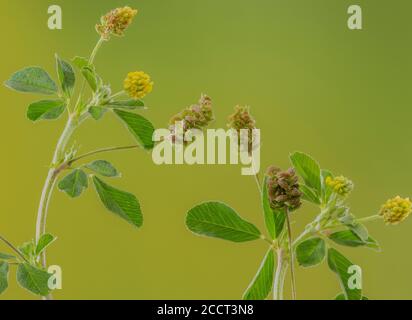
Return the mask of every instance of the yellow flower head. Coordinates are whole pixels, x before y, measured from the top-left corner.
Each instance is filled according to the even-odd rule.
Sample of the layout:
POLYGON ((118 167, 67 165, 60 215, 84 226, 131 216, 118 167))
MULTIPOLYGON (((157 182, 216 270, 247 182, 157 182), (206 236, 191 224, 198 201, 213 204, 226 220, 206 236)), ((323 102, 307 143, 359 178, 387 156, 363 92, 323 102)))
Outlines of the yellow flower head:
POLYGON ((122 36, 127 28, 132 22, 133 19, 138 12, 138 11, 127 6, 126 7, 114 9, 105 15, 101 17, 101 24, 97 24, 96 27, 97 32, 105 39, 108 40, 111 34, 118 36, 122 36))
POLYGON ((409 216, 412 211, 412 203, 409 198, 402 198, 398 196, 389 200, 383 205, 381 209, 380 214, 384 219, 385 223, 395 225, 405 220, 409 216))
POLYGON ((339 176, 334 178, 328 176, 325 181, 327 186, 331 187, 334 192, 343 197, 346 197, 353 190, 354 186, 353 182, 347 178, 343 176, 339 176))
POLYGON ((153 87, 153 83, 149 75, 142 71, 137 71, 133 72, 129 72, 124 82, 124 90, 133 98, 138 99, 142 98, 152 91, 153 87))

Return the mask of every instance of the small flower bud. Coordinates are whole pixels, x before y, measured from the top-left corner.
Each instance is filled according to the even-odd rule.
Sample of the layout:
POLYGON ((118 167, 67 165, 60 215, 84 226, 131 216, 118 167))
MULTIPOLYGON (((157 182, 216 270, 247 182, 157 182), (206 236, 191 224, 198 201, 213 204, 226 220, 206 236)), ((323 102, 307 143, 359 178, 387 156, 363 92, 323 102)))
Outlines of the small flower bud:
POLYGON ((127 6, 126 7, 114 9, 105 15, 101 17, 101 24, 97 24, 96 27, 97 32, 106 40, 110 40, 110 35, 123 36, 124 32, 131 23, 138 11, 127 6))
POLYGON ((384 219, 385 223, 388 224, 395 225, 405 220, 409 216, 412 211, 412 203, 409 198, 402 198, 398 195, 396 198, 390 199, 383 205, 381 209, 380 214, 384 219))
POLYGON ((212 106, 212 102, 211 98, 206 95, 202 94, 199 100, 198 104, 193 105, 185 109, 171 118, 169 122, 170 126, 171 136, 173 142, 176 142, 175 124, 178 122, 183 122, 183 129, 184 133, 192 129, 197 129, 201 130, 205 128, 214 120, 214 116, 212 106))
POLYGON ((131 97, 135 99, 140 99, 144 97, 152 91, 154 83, 151 80, 150 76, 145 73, 146 72, 140 71, 134 72, 129 72, 124 82, 124 89, 129 95, 131 97))
POLYGON ((298 178, 293 167, 285 171, 280 171, 282 170, 273 166, 268 169, 266 174, 267 178, 267 187, 269 200, 271 205, 272 209, 287 209, 291 211, 298 209, 301 205, 301 197, 302 193, 300 192, 299 187, 298 178))
POLYGON ((339 176, 334 178, 328 176, 325 181, 327 186, 331 187, 334 192, 343 197, 345 197, 349 195, 352 190, 353 190, 354 186, 353 182, 347 178, 343 176, 339 176))

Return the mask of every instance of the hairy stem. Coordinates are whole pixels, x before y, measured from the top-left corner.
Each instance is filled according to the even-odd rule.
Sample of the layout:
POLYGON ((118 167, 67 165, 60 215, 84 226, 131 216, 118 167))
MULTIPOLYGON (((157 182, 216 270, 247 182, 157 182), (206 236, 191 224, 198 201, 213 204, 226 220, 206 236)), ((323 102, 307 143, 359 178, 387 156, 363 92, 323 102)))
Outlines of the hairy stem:
POLYGON ((21 258, 26 262, 29 263, 28 261, 20 251, 10 242, 4 237, 0 235, 0 240, 2 241, 11 249, 21 258))
MULTIPOLYGON (((35 240, 37 244, 42 234, 46 232, 47 217, 48 207, 55 183, 60 172, 58 165, 63 162, 67 145, 76 128, 81 122, 87 118, 87 114, 79 117, 74 114, 69 114, 69 118, 56 146, 50 169, 43 187, 37 214, 35 240)), ((98 51, 105 39, 100 38, 92 52, 89 59, 89 64, 92 64, 98 51)), ((83 94, 85 81, 84 81, 81 89, 75 109, 77 108, 83 94)), ((46 250, 44 250, 42 257, 43 257, 42 262, 43 267, 46 267, 46 250)))
POLYGON ((381 219, 384 218, 381 215, 377 214, 378 215, 368 216, 370 217, 360 218, 355 220, 356 222, 361 223, 369 222, 381 219))
POLYGON ((302 241, 305 237, 313 232, 312 229, 313 228, 306 227, 306 228, 294 241, 292 245, 292 249, 302 241))
POLYGON ((277 252, 277 265, 274 279, 273 292, 273 299, 276 300, 283 300, 283 294, 284 282, 286 274, 287 268, 287 261, 284 257, 284 253, 283 249, 278 249, 277 252))
POLYGON ((123 90, 120 91, 112 95, 110 98, 113 99, 123 95, 124 93, 125 95, 125 91, 123 90))
POLYGON ((102 38, 104 37, 100 37, 93 50, 89 58, 89 64, 91 64, 93 63, 97 53, 101 46, 105 40, 102 38))
POLYGON ((286 208, 286 220, 287 224, 288 240, 288 247, 290 258, 291 273, 292 291, 292 299, 296 301, 296 282, 295 278, 294 259, 294 253, 292 239, 292 234, 290 220, 289 212, 286 208))
MULTIPOLYGON (((45 233, 46 227, 46 221, 47 211, 50 200, 55 183, 58 176, 59 172, 56 168, 57 164, 64 159, 65 150, 70 139, 76 127, 76 121, 70 116, 56 146, 52 162, 46 179, 43 188, 38 209, 36 227, 36 235, 35 239, 37 244, 39 242, 41 235, 45 233)), ((46 267, 45 262, 45 258, 43 258, 43 267, 46 267)))

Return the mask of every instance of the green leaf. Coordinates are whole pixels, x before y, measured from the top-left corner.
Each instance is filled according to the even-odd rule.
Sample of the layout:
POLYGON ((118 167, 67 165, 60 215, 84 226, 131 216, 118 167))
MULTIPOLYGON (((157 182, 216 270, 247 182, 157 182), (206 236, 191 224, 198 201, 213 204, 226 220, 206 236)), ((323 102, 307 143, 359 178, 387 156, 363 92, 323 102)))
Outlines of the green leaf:
POLYGON ((56 61, 56 65, 58 77, 61 87, 66 96, 69 97, 71 96, 75 83, 75 74, 73 69, 71 65, 67 62, 59 58, 57 54, 55 55, 56 61))
POLYGON ((2 294, 8 287, 8 279, 9 269, 9 265, 7 262, 1 261, 0 262, 0 294, 2 294))
MULTIPOLYGON (((346 300, 345 296, 342 292, 341 294, 338 294, 335 298, 334 300, 346 300)), ((364 296, 363 295, 361 300, 366 300, 364 301, 370 300, 366 297, 364 296)))
POLYGON ((369 237, 369 233, 367 228, 363 225, 360 223, 353 223, 347 226, 360 238, 365 241, 367 241, 369 237))
POLYGON ((77 56, 72 59, 72 63, 78 68, 81 70, 84 67, 89 66, 89 64, 88 59, 84 57, 77 56))
POLYGON ((265 300, 268 296, 271 291, 273 281, 274 273, 274 254, 272 249, 270 248, 261 264, 261 265, 255 277, 249 286, 244 294, 243 299, 246 300, 265 300))
POLYGON ((218 202, 205 202, 189 210, 186 219, 186 224, 189 229, 196 234, 210 237, 214 237, 235 242, 244 242, 259 239, 261 235, 260 231, 252 224, 244 220, 231 208, 225 204, 218 202))
POLYGON ((48 95, 57 93, 57 87, 55 83, 46 71, 39 67, 29 67, 18 71, 11 76, 10 79, 5 82, 5 86, 11 89, 22 92, 35 93, 45 94, 48 95))
POLYGON ((145 108, 145 103, 141 100, 132 99, 128 100, 112 101, 105 104, 105 107, 114 108, 114 109, 118 108, 122 109, 141 109, 145 108))
POLYGON ((22 287, 35 294, 41 296, 45 296, 49 294, 50 290, 48 286, 48 281, 51 275, 48 273, 29 264, 25 263, 19 265, 17 269, 17 281, 22 287))
POLYGON ((284 209, 280 209, 278 210, 273 210, 275 219, 275 223, 276 229, 275 227, 276 233, 276 237, 279 238, 281 234, 284 229, 285 224, 286 220, 286 213, 284 209))
POLYGON ((81 71, 83 75, 93 92, 96 92, 98 88, 98 84, 99 80, 97 75, 93 69, 89 66, 86 66, 82 68, 81 71))
POLYGON ((152 138, 154 132, 154 128, 152 124, 146 119, 140 115, 120 110, 114 110, 115 114, 125 123, 130 132, 131 132, 138 142, 144 149, 149 150, 153 149, 154 145, 152 138))
POLYGON ((335 272, 338 277, 341 287, 344 292, 345 298, 348 300, 361 300, 362 296, 361 290, 356 288, 352 289, 349 288, 349 280, 351 276, 348 272, 350 267, 355 265, 351 262, 340 253, 336 250, 331 247, 328 251, 328 264, 330 269, 335 272))
POLYGON ((0 253, 0 260, 11 260, 16 258, 15 256, 3 253, 0 253))
POLYGON ((276 210, 272 209, 270 205, 270 201, 268 196, 267 183, 267 178, 265 177, 262 188, 262 204, 266 226, 269 233, 272 239, 277 239, 281 234, 283 230, 284 225, 286 216, 284 210, 280 209, 276 210))
POLYGON ((361 239, 358 235, 351 230, 343 230, 345 231, 341 231, 333 233, 329 236, 330 239, 336 243, 340 245, 352 247, 355 247, 366 246, 376 250, 380 250, 379 244, 374 239, 370 237, 365 241, 361 239))
POLYGON ((334 177, 332 173, 328 170, 323 169, 321 170, 322 188, 322 197, 323 203, 327 203, 329 200, 333 192, 333 189, 327 185, 326 186, 326 181, 327 177, 331 177, 332 178, 334 177))
POLYGON ((83 170, 78 169, 74 169, 71 173, 66 176, 59 182, 58 187, 61 191, 63 191, 68 195, 73 198, 80 196, 84 189, 88 188, 88 178, 86 174, 83 170))
POLYGON ((137 227, 141 227, 143 223, 143 218, 139 203, 137 199, 133 194, 119 190, 107 184, 100 179, 94 175, 93 180, 97 192, 102 202, 107 209, 113 213, 119 216, 128 222, 137 227))
POLYGON ((95 120, 100 120, 106 112, 108 110, 102 107, 96 106, 91 106, 88 111, 95 120))
POLYGON ((119 173, 115 167, 109 162, 105 160, 97 160, 90 163, 85 166, 85 167, 95 172, 96 173, 106 177, 115 177, 119 176, 119 173))
POLYGON ((296 254, 299 265, 306 267, 311 267, 320 264, 324 260, 326 253, 326 245, 324 240, 320 238, 312 238, 302 242, 297 246, 296 250, 296 254))
POLYGON ((40 255, 45 249, 57 239, 56 237, 50 234, 46 233, 41 236, 36 247, 36 256, 40 255))
POLYGON ((290 156, 290 158, 295 168, 298 173, 302 178, 307 186, 314 189, 319 196, 321 193, 321 187, 320 168, 317 162, 310 157, 306 154, 300 152, 296 152, 290 156))
POLYGON ((320 203, 319 197, 308 187, 305 185, 301 184, 299 189, 302 193, 302 198, 307 201, 315 204, 319 205, 320 203))
POLYGON ((26 242, 23 244, 18 248, 19 250, 23 255, 25 257, 29 260, 31 260, 34 256, 35 258, 35 245, 33 239, 32 241, 26 242))
POLYGON ((36 102, 29 105, 27 112, 27 118, 32 121, 43 120, 51 120, 59 118, 61 114, 65 111, 66 105, 64 101, 60 100, 44 100, 36 102))
POLYGON ((275 220, 275 216, 270 205, 269 196, 268 198, 267 181, 267 177, 265 177, 263 182, 262 191, 262 204, 264 215, 264 216, 266 227, 272 239, 275 239, 277 235, 276 233, 275 220))

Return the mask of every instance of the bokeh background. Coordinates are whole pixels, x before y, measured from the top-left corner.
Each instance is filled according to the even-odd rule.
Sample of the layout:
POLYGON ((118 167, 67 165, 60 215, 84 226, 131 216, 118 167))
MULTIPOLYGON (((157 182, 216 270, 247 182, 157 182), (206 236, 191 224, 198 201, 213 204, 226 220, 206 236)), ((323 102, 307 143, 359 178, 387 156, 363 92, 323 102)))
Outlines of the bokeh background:
MULTIPOLYGON (((128 5, 138 8, 140 12, 125 38, 116 38, 103 46, 96 60, 99 73, 118 91, 127 72, 140 69, 150 73, 155 81, 155 90, 146 100, 151 108, 144 113, 158 127, 164 127, 171 115, 197 100, 202 91, 213 98, 217 118, 214 127, 223 127, 235 104, 249 104, 262 131, 262 168, 272 164, 287 168, 289 153, 298 150, 311 154, 324 167, 349 177, 357 184, 350 201, 354 213, 361 217, 376 213, 387 198, 397 195, 412 196, 411 88, 412 82, 411 1, 281 0, 181 0, 63 1, 59 0, 11 1, 1 0, 1 81, 20 68, 30 65, 41 65, 54 75, 54 52, 69 60, 76 55, 87 56, 97 40, 94 26, 100 16, 114 7, 128 5), (347 7, 356 3, 363 7, 364 30, 351 32, 347 27, 347 7), (47 27, 47 7, 57 3, 63 8, 63 30, 50 31, 47 27)), ((140 200, 145 216, 144 227, 138 231, 106 211, 91 188, 77 200, 71 200, 60 192, 56 192, 51 202, 48 230, 60 238, 49 250, 49 263, 62 265, 64 289, 54 294, 59 299, 239 299, 254 275, 266 250, 264 242, 238 244, 198 237, 186 230, 184 220, 186 211, 199 202, 207 200, 221 200, 231 205, 245 218, 264 230, 258 193, 253 178, 240 175, 240 166, 155 166, 149 154, 142 151, 129 151, 105 156, 123 173, 123 179, 111 182, 116 186, 135 193, 140 200)), ((33 238, 37 205, 41 189, 57 138, 65 121, 31 123, 25 118, 26 106, 42 97, 15 93, 1 86, 0 166, 2 170, 0 232, 16 244, 33 238)), ((411 220, 397 227, 386 227, 381 221, 370 224, 370 231, 383 247, 382 253, 361 249, 339 249, 364 268, 364 293, 371 299, 412 299, 412 258, 410 251, 412 224, 411 220)), ((101 122, 89 121, 77 133, 75 139, 83 152, 99 147, 129 144, 134 140, 114 117, 106 116, 101 122)), ((335 275, 324 264, 319 268, 297 270, 298 296, 302 299, 330 299, 340 291, 335 275)), ((317 211, 308 205, 294 217, 294 230, 301 230, 317 211)), ((10 289, 0 299, 29 299, 34 297, 18 287, 12 275, 10 289)))

